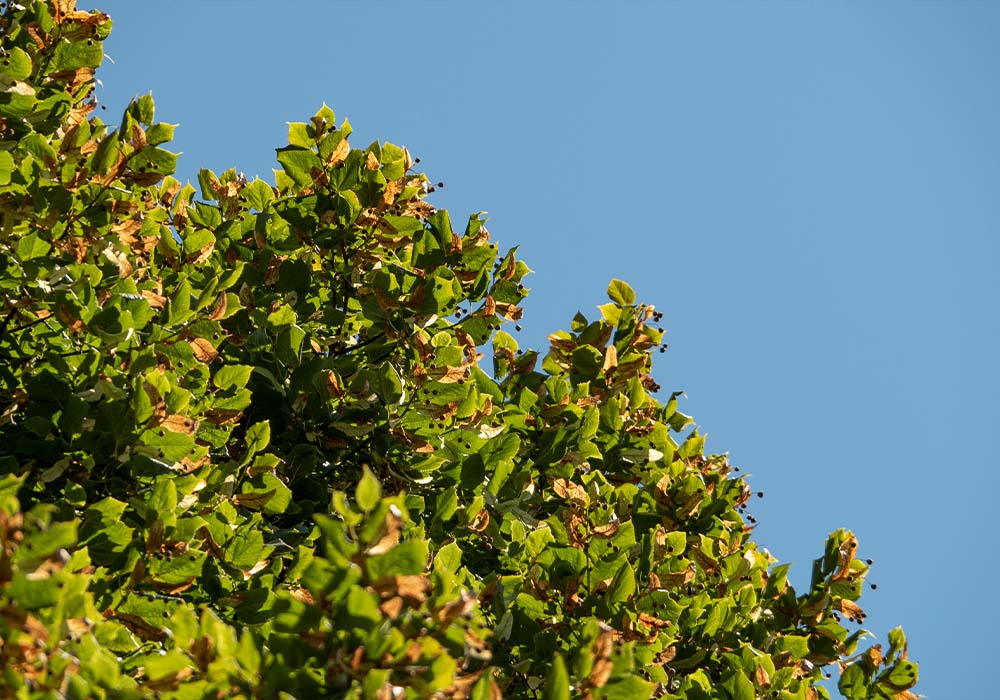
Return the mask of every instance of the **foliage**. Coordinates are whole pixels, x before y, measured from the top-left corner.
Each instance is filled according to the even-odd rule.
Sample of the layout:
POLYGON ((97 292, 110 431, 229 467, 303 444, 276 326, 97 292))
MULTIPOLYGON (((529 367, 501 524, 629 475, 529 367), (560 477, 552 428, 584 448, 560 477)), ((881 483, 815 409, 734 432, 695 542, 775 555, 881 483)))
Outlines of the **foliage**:
POLYGON ((660 314, 616 279, 596 321, 577 315, 544 355, 522 349, 502 327, 520 319, 527 266, 493 242, 480 215, 470 216, 462 234, 425 197, 434 189, 405 149, 386 143, 353 149, 350 125, 325 106, 307 122, 291 124, 274 184, 202 170, 196 188, 173 179, 172 125, 156 122, 152 97, 134 99, 114 130, 95 117, 94 76, 111 23, 106 14, 76 11, 72 0, 9 4, 0 18, 0 213, 0 667, 3 698, 518 698, 821 698, 824 668, 841 665, 840 688, 848 698, 911 698, 916 676, 901 630, 889 633, 890 649, 856 650, 863 633, 841 623, 864 619, 857 600, 868 570, 849 532, 831 534, 808 591, 797 593, 771 555, 753 543, 745 511, 752 490, 722 456, 704 456, 704 440, 672 396, 662 403, 650 373, 653 352, 661 345, 660 314))

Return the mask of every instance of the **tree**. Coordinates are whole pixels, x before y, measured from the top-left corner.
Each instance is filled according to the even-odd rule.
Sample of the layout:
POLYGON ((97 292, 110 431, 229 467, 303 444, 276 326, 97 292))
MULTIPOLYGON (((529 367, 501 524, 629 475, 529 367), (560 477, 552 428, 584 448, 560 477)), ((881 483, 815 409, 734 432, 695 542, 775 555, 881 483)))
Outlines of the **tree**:
POLYGON ((521 318, 528 266, 493 242, 482 218, 472 215, 460 235, 427 197, 434 189, 405 149, 385 142, 352 149, 350 125, 324 106, 307 122, 291 124, 274 184, 201 170, 198 190, 172 178, 177 156, 166 149, 174 126, 156 122, 152 97, 134 99, 114 130, 95 117, 94 77, 111 24, 107 14, 77 11, 72 0, 6 5, 0 19, 0 214, 0 668, 0 697, 21 698, 571 698, 822 698, 824 668, 841 666, 840 688, 848 698, 911 698, 917 674, 901 630, 889 632, 889 646, 858 650, 864 613, 857 603, 869 565, 856 558, 857 540, 845 530, 831 534, 807 592, 796 592, 772 557, 755 544, 745 511, 753 492, 722 455, 704 455, 704 438, 649 376, 660 314, 615 279, 595 321, 578 314, 544 354, 522 349, 502 327, 521 318))

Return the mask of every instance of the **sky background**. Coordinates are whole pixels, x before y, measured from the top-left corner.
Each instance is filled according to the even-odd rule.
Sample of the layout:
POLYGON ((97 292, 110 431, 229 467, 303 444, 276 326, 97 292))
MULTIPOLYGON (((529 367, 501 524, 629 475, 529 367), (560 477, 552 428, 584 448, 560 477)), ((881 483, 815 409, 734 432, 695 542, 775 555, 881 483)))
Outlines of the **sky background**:
POLYGON ((593 319, 610 278, 623 278, 663 313, 671 349, 657 357, 654 375, 665 391, 685 390, 684 407, 707 433, 710 452, 726 452, 767 495, 754 503, 758 541, 782 561, 794 561, 793 580, 804 585, 829 531, 848 526, 861 538, 860 556, 875 559, 866 625, 883 641, 889 628, 903 624, 928 698, 992 700, 993 628, 997 625, 996 462, 1000 375, 996 368, 1000 195, 1000 3, 653 3, 266 2, 94 0, 115 19, 99 95, 113 124, 130 98, 152 90, 160 120, 179 124, 180 177, 193 179, 198 168, 236 169, 273 181, 274 149, 286 144, 287 121, 306 121, 324 101, 354 125, 356 147, 381 139, 408 147, 432 179, 446 182, 431 202, 450 209, 457 226, 473 211, 489 211, 491 232, 503 248, 515 245, 534 271, 520 342, 538 349, 579 310, 593 319))

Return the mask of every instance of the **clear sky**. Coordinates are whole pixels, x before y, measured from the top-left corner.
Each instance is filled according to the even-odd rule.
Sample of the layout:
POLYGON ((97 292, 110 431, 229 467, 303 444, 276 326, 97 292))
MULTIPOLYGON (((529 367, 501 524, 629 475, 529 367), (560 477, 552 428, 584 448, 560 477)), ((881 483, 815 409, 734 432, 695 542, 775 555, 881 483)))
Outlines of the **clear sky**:
POLYGON ((849 526, 861 539, 861 556, 877 560, 871 578, 879 587, 861 599, 877 636, 903 623, 922 673, 918 689, 932 699, 992 700, 993 627, 1000 624, 995 504, 999 378, 997 370, 1000 206, 1000 3, 723 3, 228 2, 92 0, 116 19, 99 95, 113 124, 130 97, 152 90, 161 120, 179 123, 180 176, 191 179, 201 165, 271 179, 275 148, 286 144, 287 121, 305 121, 324 101, 354 125, 356 146, 383 139, 408 147, 432 179, 446 182, 432 200, 459 220, 485 209, 502 248, 515 245, 534 271, 521 343, 539 348, 579 310, 592 317, 612 276, 630 280, 642 299, 664 312, 671 350, 657 357, 656 378, 665 390, 685 390, 685 407, 709 435, 709 450, 728 453, 767 495, 755 505, 759 541, 805 581, 829 531, 849 526))

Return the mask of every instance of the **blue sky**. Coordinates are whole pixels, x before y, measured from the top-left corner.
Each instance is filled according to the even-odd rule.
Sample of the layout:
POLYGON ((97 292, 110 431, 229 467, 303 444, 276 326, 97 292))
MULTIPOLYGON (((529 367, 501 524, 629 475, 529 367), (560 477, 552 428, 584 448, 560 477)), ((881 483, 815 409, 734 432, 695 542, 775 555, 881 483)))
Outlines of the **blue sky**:
POLYGON ((516 245, 534 271, 521 342, 539 348, 579 310, 593 317, 611 277, 624 278, 663 313, 671 350, 657 357, 656 379, 666 390, 685 390, 686 408, 709 435, 710 450, 729 453, 767 496, 755 505, 759 541, 805 580, 829 530, 848 526, 860 536, 862 556, 877 560, 871 579, 879 586, 861 599, 877 636, 903 623, 922 669, 919 690, 931 698, 987 700, 992 627, 1000 622, 993 591, 998 572, 993 516, 1000 380, 993 357, 1000 337, 997 228, 1000 221, 1000 49, 1000 3, 714 3, 180 2, 105 0, 99 5, 116 19, 99 95, 113 124, 130 97, 152 90, 160 119, 181 124, 175 141, 185 179, 202 166, 271 178, 275 148, 286 144, 287 121, 303 121, 325 102, 354 125, 356 145, 382 139, 408 147, 432 179, 446 182, 433 199, 459 219, 485 209, 500 247, 516 245))

